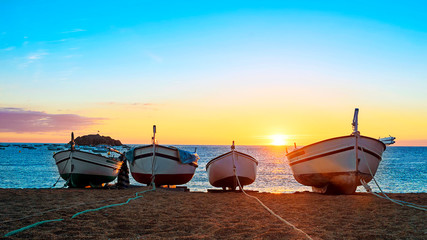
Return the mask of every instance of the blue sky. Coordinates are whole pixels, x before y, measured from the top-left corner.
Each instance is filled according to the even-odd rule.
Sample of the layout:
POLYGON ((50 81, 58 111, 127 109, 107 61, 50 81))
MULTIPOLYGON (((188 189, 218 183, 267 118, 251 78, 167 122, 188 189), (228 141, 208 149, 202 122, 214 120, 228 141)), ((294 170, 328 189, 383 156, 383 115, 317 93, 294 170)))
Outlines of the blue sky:
MULTIPOLYGON (((351 109, 357 106, 382 115, 387 119, 396 109, 417 120, 413 127, 419 129, 425 127, 422 123, 427 118, 427 70, 427 3, 420 1, 360 1, 356 2, 328 1, 133 1, 117 2, 92 1, 0 1, 0 108, 21 108, 27 111, 76 115, 98 119, 112 116, 91 109, 103 108, 98 104, 136 104, 140 106, 158 106, 157 112, 170 111, 171 107, 185 112, 187 108, 200 109, 199 116, 211 117, 210 112, 227 112, 230 103, 246 111, 253 106, 261 112, 271 108, 271 112, 266 113, 288 125, 295 124, 273 110, 300 113, 302 118, 314 117, 320 111, 351 109), (301 107, 312 113, 301 113, 295 106, 301 107)), ((426 139, 425 132, 415 134, 415 129, 406 138, 426 139)), ((389 125, 389 129, 403 129, 408 120, 400 118, 401 126, 389 125)), ((161 115, 149 120, 161 122, 161 115)), ((201 117, 197 121, 207 120, 201 117)))

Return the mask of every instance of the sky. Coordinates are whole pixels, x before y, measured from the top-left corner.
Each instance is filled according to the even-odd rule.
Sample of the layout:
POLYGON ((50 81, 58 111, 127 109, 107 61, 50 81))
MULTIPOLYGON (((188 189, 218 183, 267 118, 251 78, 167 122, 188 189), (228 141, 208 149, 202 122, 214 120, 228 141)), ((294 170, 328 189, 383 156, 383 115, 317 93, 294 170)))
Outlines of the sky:
POLYGON ((359 129, 362 135, 376 138, 394 136, 398 146, 427 146, 427 13, 427 3, 422 1, 143 1, 16 1, 0 0, 0 142, 68 142, 72 131, 77 136, 100 133, 129 144, 150 143, 153 125, 157 125, 157 138, 160 144, 197 144, 229 145, 234 140, 239 145, 267 145, 272 144, 305 145, 328 138, 351 134, 354 108, 359 108, 359 129))

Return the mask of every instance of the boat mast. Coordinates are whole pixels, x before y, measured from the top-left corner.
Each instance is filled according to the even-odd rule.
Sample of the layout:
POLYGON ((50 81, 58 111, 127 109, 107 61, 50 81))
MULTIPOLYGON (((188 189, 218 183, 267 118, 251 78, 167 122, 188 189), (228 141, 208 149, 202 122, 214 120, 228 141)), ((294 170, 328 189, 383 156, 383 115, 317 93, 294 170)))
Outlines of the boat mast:
POLYGON ((237 177, 239 176, 237 176, 235 160, 234 156, 235 154, 235 146, 234 141, 232 142, 231 151, 233 166, 233 172, 234 176, 233 181, 233 185, 232 190, 234 191, 236 189, 237 185, 237 177))
POLYGON ((359 141, 360 133, 358 130, 358 117, 359 109, 357 108, 355 108, 353 120, 352 127, 353 125, 353 131, 352 135, 355 136, 355 152, 356 170, 356 174, 360 173, 359 172, 359 165, 360 161, 359 156, 359 150, 358 152, 359 146, 359 141))
POLYGON ((152 143, 155 144, 156 144, 156 125, 153 125, 153 132, 152 143))
POLYGON ((151 165, 151 183, 149 184, 153 184, 154 187, 155 181, 155 167, 156 145, 156 125, 153 125, 153 138, 152 136, 153 151, 151 165))
POLYGON ((358 117, 359 109, 357 108, 355 108, 354 116, 352 124, 353 128, 353 133, 352 133, 353 135, 360 134, 358 131, 358 117))
POLYGON ((71 140, 70 144, 71 146, 70 147, 73 152, 75 149, 74 134, 72 131, 71 136, 71 140))

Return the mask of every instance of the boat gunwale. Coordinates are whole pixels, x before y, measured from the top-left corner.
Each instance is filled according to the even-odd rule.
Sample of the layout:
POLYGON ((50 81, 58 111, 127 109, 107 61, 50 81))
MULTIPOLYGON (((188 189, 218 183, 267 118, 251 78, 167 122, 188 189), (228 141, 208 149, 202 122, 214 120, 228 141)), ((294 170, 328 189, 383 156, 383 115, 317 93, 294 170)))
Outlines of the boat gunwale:
MULTIPOLYGON (((75 160, 88 163, 90 164, 97 165, 103 167, 110 168, 116 170, 121 168, 121 163, 118 167, 119 162, 115 163, 114 166, 109 166, 104 164, 98 163, 91 161, 82 159, 77 157, 73 157, 72 159, 75 160)), ((68 158, 62 159, 55 164, 57 165, 65 161, 67 161, 71 159, 70 157, 66 157, 68 158)))
MULTIPOLYGON (((159 147, 164 148, 172 150, 177 150, 178 152, 178 148, 171 146, 167 146, 156 144, 155 143, 156 147, 159 147)), ((145 148, 151 147, 155 144, 147 144, 149 145, 144 145, 137 147, 134 148, 134 151, 145 148)))
POLYGON ((71 150, 70 149, 66 150, 60 151, 54 154, 53 157, 55 159, 55 163, 56 161, 55 156, 60 153, 70 151, 70 152, 74 151, 75 152, 79 152, 92 155, 104 158, 108 160, 112 160, 117 162, 115 163, 121 162, 121 160, 119 160, 113 157, 107 157, 100 154, 90 153, 92 152, 87 152, 75 149, 76 150, 71 150))
MULTIPOLYGON (((171 146, 167 146, 155 144, 157 148, 158 147, 159 147, 171 150, 175 150, 177 153, 178 157, 170 156, 171 157, 165 157, 165 155, 168 156, 170 155, 168 155, 156 152, 155 156, 163 157, 164 158, 175 161, 181 164, 193 166, 193 167, 198 168, 198 164, 196 160, 196 162, 186 163, 182 163, 179 156, 179 149, 176 147, 171 146)), ((134 148, 134 161, 138 160, 139 159, 147 157, 147 156, 142 156, 143 154, 136 156, 136 150, 139 150, 145 148, 153 147, 154 144, 148 144, 150 145, 145 145, 138 147, 134 148)), ((146 154, 150 154, 149 156, 153 156, 153 152, 149 153, 146 154)))
MULTIPOLYGON (((336 139, 352 137, 356 137, 355 135, 351 134, 351 135, 336 137, 327 139, 310 144, 297 149, 295 149, 291 152, 287 153, 286 156, 287 157, 290 155, 294 154, 305 149, 314 145, 320 144, 331 140, 336 140, 336 139)), ((386 146, 383 142, 382 142, 377 139, 370 137, 360 135, 360 137, 369 139, 374 140, 381 143, 383 146, 385 152, 386 146)))
MULTIPOLYGON (((288 158, 289 164, 291 167, 294 165, 310 161, 320 158, 332 155, 336 155, 335 154, 349 151, 354 150, 354 146, 348 146, 339 149, 326 152, 312 156, 308 156, 304 158, 301 159, 291 160, 288 158)), ((360 150, 364 149, 363 151, 369 154, 377 159, 378 161, 382 161, 382 156, 374 152, 369 150, 370 149, 363 148, 359 146, 358 149, 360 150)), ((300 155, 299 155, 295 157, 302 156, 300 155)))
MULTIPOLYGON (((214 158, 209 161, 206 165, 206 171, 210 165, 214 162, 227 155, 233 152, 233 151, 228 151, 230 152, 225 153, 214 158)), ((249 155, 238 151, 234 151, 235 152, 239 154, 241 154, 245 156, 250 158, 250 160, 254 161, 258 167, 258 161, 253 157, 249 155)))

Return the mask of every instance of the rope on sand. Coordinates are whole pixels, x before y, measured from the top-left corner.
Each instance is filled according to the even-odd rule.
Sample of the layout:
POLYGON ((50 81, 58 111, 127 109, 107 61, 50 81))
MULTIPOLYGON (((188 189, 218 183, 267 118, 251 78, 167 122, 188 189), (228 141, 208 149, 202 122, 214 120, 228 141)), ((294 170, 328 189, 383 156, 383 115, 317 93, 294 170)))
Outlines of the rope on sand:
POLYGON ((362 154, 366 165, 367 165, 368 168, 373 180, 380 191, 383 195, 383 196, 380 195, 372 191, 372 190, 368 184, 362 179, 360 179, 360 181, 365 188, 367 192, 372 194, 380 198, 388 200, 399 205, 404 206, 411 207, 420 210, 427 211, 427 206, 421 205, 416 204, 399 200, 393 199, 388 196, 383 191, 376 180, 369 165, 366 160, 364 149, 365 148, 361 148, 363 154, 362 154))
POLYGON ((73 215, 71 218, 72 219, 78 216, 79 215, 90 212, 98 211, 104 209, 117 206, 121 206, 129 203, 131 201, 142 197, 144 196, 139 196, 139 194, 145 193, 147 192, 156 190, 156 188, 154 184, 152 189, 151 189, 140 192, 137 192, 135 197, 131 198, 129 198, 126 202, 114 204, 109 205, 94 209, 90 209, 79 212, 73 215))
POLYGON ((72 219, 78 216, 79 215, 90 212, 98 211, 104 209, 117 206, 121 206, 127 204, 131 201, 143 197, 138 195, 141 194, 148 192, 157 190, 156 189, 155 178, 154 163, 155 165, 155 144, 153 144, 153 148, 152 167, 152 177, 150 185, 152 186, 152 189, 147 190, 135 193, 135 197, 131 198, 129 198, 126 202, 115 204, 113 204, 101 207, 94 209, 90 209, 79 212, 73 215, 71 218, 72 219))
POLYGON ((108 208, 117 206, 121 206, 127 204, 131 201, 143 197, 138 195, 141 194, 148 192, 157 190, 156 189, 155 178, 154 164, 155 166, 155 155, 156 151, 155 144, 153 144, 153 148, 152 167, 152 177, 150 185, 152 186, 152 189, 147 190, 135 193, 135 197, 129 198, 126 202, 114 204, 109 205, 101 207, 94 209, 88 209, 77 213, 72 216, 71 219, 72 219, 80 215, 85 213, 97 211, 108 208))
POLYGON ((261 200, 254 196, 252 196, 248 194, 244 191, 236 172, 236 168, 234 158, 234 153, 232 154, 233 162, 233 172, 236 178, 241 191, 248 197, 252 198, 258 201, 259 204, 263 207, 270 213, 284 223, 291 227, 295 230, 303 234, 308 239, 312 240, 312 238, 306 233, 278 215, 275 213, 262 202, 261 200))
POLYGON ((55 219, 53 220, 46 220, 35 223, 27 226, 10 232, 4 235, 4 237, 8 237, 18 233, 26 230, 37 226, 45 223, 58 221, 62 221, 65 219, 55 219))
MULTIPOLYGON (((154 183, 154 176, 151 183, 152 189, 147 190, 135 193, 136 196, 128 199, 127 201, 122 203, 114 204, 109 205, 94 209, 90 209, 79 212, 73 215, 71 218, 72 219, 80 215, 85 213, 92 212, 100 210, 107 208, 124 205, 129 203, 131 201, 142 197, 144 197, 139 195, 147 192, 156 190, 156 187, 154 183)), ((62 221, 65 219, 55 219, 53 220, 46 220, 38 222, 35 223, 16 230, 9 232, 4 235, 4 237, 8 237, 24 231, 37 226, 45 223, 52 222, 62 221)))
POLYGON ((64 207, 52 209, 36 213, 37 214, 30 215, 17 219, 7 220, 0 222, 0 224, 1 224, 18 221, 26 219, 32 217, 40 216, 46 213, 51 212, 62 210, 75 207, 82 205, 87 205, 94 204, 116 200, 124 198, 128 198, 128 196, 123 196, 125 197, 121 197, 114 199, 108 199, 97 201, 91 202, 87 202, 71 205, 64 207))

